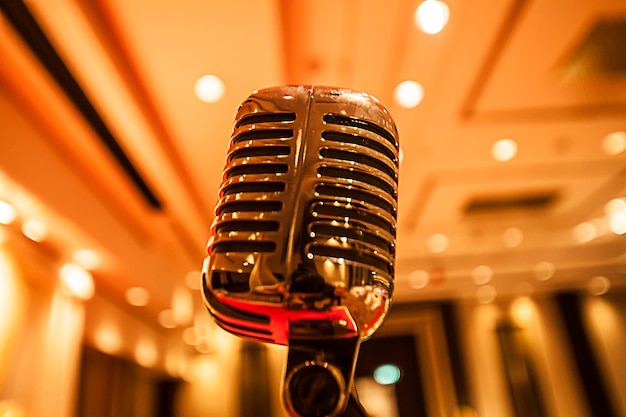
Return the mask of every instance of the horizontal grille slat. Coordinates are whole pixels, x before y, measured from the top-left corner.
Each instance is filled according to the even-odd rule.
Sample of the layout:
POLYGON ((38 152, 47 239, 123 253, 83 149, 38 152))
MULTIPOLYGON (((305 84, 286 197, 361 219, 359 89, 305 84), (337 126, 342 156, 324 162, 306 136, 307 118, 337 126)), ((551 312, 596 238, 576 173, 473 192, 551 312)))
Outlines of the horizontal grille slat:
POLYGON ((315 235, 317 237, 321 236, 334 237, 343 237, 361 241, 375 246, 387 252, 388 254, 392 254, 394 250, 393 246, 390 241, 379 237, 372 233, 352 227, 332 226, 334 225, 317 223, 312 225, 311 230, 315 235))
POLYGON ((374 140, 361 136, 341 132, 327 131, 322 133, 322 138, 327 141, 339 143, 348 143, 366 147, 374 150, 384 155, 392 161, 397 167, 398 161, 394 152, 384 145, 374 140))
POLYGON ((369 184, 382 190, 389 194, 392 198, 396 198, 396 191, 392 185, 380 178, 357 170, 325 166, 323 166, 318 169, 318 175, 334 178, 350 179, 363 182, 369 184))
POLYGON ((390 274, 393 273, 391 265, 383 259, 372 254, 359 252, 359 251, 332 246, 319 244, 317 245, 312 245, 307 251, 315 256, 340 258, 361 263, 367 266, 373 266, 390 274))
POLYGON ((269 112, 267 113, 255 113, 247 115, 238 120, 236 124, 236 128, 246 125, 264 123, 289 122, 293 122, 296 118, 296 114, 292 112, 269 112))
POLYGON ((365 202, 376 206, 390 213, 395 219, 396 215, 396 210, 394 206, 386 200, 368 192, 359 190, 353 187, 349 188, 339 186, 319 185, 316 188, 316 192, 322 195, 341 197, 365 202))
POLYGON ((251 201, 239 201, 229 202, 219 205, 216 210, 216 214, 219 215, 226 213, 239 212, 276 212, 281 210, 283 204, 279 201, 258 201, 255 200, 251 201))
POLYGON ((377 159, 357 152, 351 151, 339 150, 331 148, 324 148, 320 150, 320 155, 323 157, 364 164, 383 172, 390 176, 392 178, 396 178, 396 171, 394 167, 392 167, 377 159))
POLYGON ((246 241, 229 240, 227 241, 222 241, 214 243, 211 247, 212 253, 239 252, 247 253, 264 252, 273 252, 276 248, 276 243, 271 241, 252 241, 244 240, 246 241))
POLYGON ((269 182, 263 181, 261 182, 246 182, 234 183, 224 187, 221 192, 221 196, 232 194, 245 193, 273 193, 280 192, 284 191, 286 187, 285 183, 281 182, 269 182))
POLYGON ((350 117, 332 113, 324 115, 323 120, 325 123, 343 126, 349 126, 366 130, 376 134, 384 138, 396 149, 398 149, 398 145, 393 134, 382 127, 369 121, 353 117, 350 117))
POLYGON ((227 170, 225 174, 226 180, 235 176, 247 175, 264 174, 280 174, 288 172, 288 164, 272 163, 264 163, 262 164, 246 164, 238 165, 227 170))
POLYGON ((353 208, 346 208, 332 204, 318 204, 320 203, 314 205, 312 209, 316 216, 327 216, 342 219, 348 218, 376 226, 395 236, 395 227, 389 222, 367 210, 361 210, 353 208))
POLYGON ((272 146, 266 146, 248 147, 240 149, 234 151, 228 155, 227 162, 230 162, 234 160, 239 159, 251 157, 268 156, 286 156, 290 154, 291 148, 287 146, 272 146))
POLYGON ((293 137, 293 129, 284 129, 280 128, 278 129, 257 129, 243 132, 233 137, 232 142, 233 145, 237 144, 244 141, 250 141, 264 139, 285 139, 293 137))
POLYGON ((251 232, 272 231, 277 231, 279 228, 279 223, 276 221, 243 220, 234 220, 219 223, 215 228, 215 233, 232 232, 243 232, 247 231, 251 232))

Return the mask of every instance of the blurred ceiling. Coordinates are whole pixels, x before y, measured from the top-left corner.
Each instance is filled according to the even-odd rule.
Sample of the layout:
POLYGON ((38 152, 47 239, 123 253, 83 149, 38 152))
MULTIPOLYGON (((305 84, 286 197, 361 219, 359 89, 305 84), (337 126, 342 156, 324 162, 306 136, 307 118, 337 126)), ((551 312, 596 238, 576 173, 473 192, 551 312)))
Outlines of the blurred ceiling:
POLYGON ((38 247, 22 242, 24 258, 54 264, 71 258, 74 249, 89 248, 101 253, 102 263, 94 272, 97 290, 121 301, 128 287, 144 286, 152 297, 145 314, 153 316, 177 301, 171 297, 202 264, 231 128, 237 107, 255 88, 298 83, 341 86, 370 93, 384 102, 397 122, 402 150, 396 302, 428 300, 500 295, 583 287, 592 276, 606 276, 614 286, 625 284, 626 236, 611 232, 605 205, 613 199, 626 197, 626 48, 626 2, 621 0, 573 1, 489 0, 446 0, 451 16, 440 34, 426 34, 416 26, 413 16, 419 1, 393 0, 237 1, 185 0, 174 2, 107 0, 0 0, 0 199, 13 202, 23 216, 38 216, 49 224, 49 236, 38 247), (217 75, 225 85, 225 96, 213 104, 200 101, 194 93, 194 83, 205 74, 217 75), (394 88, 404 80, 417 81, 424 89, 423 101, 414 108, 404 108, 394 101, 394 88), (518 152, 510 161, 498 161, 492 155, 492 145, 503 137, 515 140, 518 152), (61 60, 46 54, 46 38, 61 60))

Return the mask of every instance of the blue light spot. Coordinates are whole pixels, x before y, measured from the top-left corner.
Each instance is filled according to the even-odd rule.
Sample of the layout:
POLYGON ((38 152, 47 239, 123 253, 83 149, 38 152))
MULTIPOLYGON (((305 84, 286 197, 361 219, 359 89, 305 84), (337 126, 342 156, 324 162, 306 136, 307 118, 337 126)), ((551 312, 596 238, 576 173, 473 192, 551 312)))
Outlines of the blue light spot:
POLYGON ((389 385, 397 383, 400 378, 401 373, 399 368, 397 366, 390 364, 385 364, 378 367, 374 370, 373 377, 376 382, 382 385, 389 385))

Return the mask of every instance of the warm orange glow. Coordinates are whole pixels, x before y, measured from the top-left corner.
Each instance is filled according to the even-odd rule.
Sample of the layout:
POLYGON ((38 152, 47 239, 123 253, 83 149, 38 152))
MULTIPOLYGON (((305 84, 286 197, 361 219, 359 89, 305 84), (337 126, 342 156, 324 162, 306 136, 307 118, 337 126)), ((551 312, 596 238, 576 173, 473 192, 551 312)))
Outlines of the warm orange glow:
POLYGON ((173 328, 177 327, 177 323, 174 319, 174 315, 172 310, 163 310, 158 314, 157 319, 158 322, 162 327, 167 328, 173 328))
POLYGON ((443 30, 449 19, 449 8, 445 2, 437 0, 424 0, 418 7, 415 12, 414 17, 415 24, 423 31, 428 34, 436 34, 443 30))
POLYGON ((484 304, 488 304, 492 302, 496 299, 497 295, 497 291, 493 286, 489 285, 484 285, 479 287, 476 291, 476 298, 479 303, 484 304))
POLYGON ((519 246, 523 240, 523 233, 520 229, 515 227, 512 227, 505 230, 502 235, 502 239, 505 246, 511 248, 519 246))
POLYGON ((486 265, 479 265, 473 269, 471 275, 474 282, 478 285, 482 285, 487 283, 491 280, 493 276, 493 272, 492 268, 486 265))
POLYGON ((597 298, 593 298, 588 301, 588 308, 586 312, 593 326, 598 334, 610 338, 614 335, 622 333, 620 326, 620 319, 618 313, 613 306, 601 299, 597 298))
POLYGON ((442 233, 437 233, 430 236, 427 241, 427 246, 430 251, 434 253, 440 253, 445 251, 449 246, 449 240, 448 236, 442 233))
POLYGON ((145 338, 138 340, 135 348, 134 355, 136 362, 140 365, 147 368, 155 366, 158 360, 158 353, 157 348, 155 344, 152 340, 145 338))
POLYGON ((17 403, 13 401, 7 400, 0 400, 0 416, 5 417, 27 417, 28 415, 27 411, 17 403))
POLYGON ((218 77, 214 75, 204 75, 198 79, 194 87, 194 91, 197 97, 203 102, 212 103, 219 101, 223 96, 225 92, 225 86, 222 80, 218 77))
POLYGON ((193 298, 190 291, 185 287, 180 287, 175 288, 172 300, 172 308, 174 321, 180 326, 188 325, 193 320, 193 298))
POLYGON ((535 309, 532 301, 527 297, 518 297, 511 303, 510 310, 511 316, 513 320, 518 326, 523 327, 527 327, 532 321, 535 316, 535 309))
POLYGON ((398 409, 396 397, 396 388, 392 385, 381 385, 370 377, 361 377, 354 380, 359 396, 364 406, 371 415, 390 417, 398 417, 398 409))
POLYGON ((202 385, 213 385, 219 382, 220 378, 219 367, 214 357, 203 355, 195 358, 193 362, 193 374, 192 378, 194 382, 200 383, 202 385))
POLYGON ((48 233, 48 229, 46 225, 42 222, 38 220, 34 219, 29 219, 23 222, 22 228, 22 232, 25 236, 33 241, 38 242, 43 241, 46 237, 48 233))
POLYGON ((101 264, 101 259, 100 255, 96 252, 92 250, 88 249, 81 249, 74 252, 73 256, 73 260, 75 263, 88 270, 94 270, 98 268, 101 264))
POLYGON ((183 331, 182 336, 183 341, 187 344, 193 346, 197 345, 199 343, 201 335, 199 331, 200 330, 195 327, 188 327, 183 331))
POLYGON ((8 351, 12 345, 14 336, 21 323, 21 315, 24 308, 24 301, 19 282, 17 272, 11 258, 4 252, 2 247, 0 247, 0 384, 3 383, 5 362, 9 358, 8 351))
POLYGON ((90 299, 94 293, 94 286, 93 279, 90 273, 76 264, 68 263, 61 268, 60 273, 62 288, 66 294, 85 300, 90 299))
POLYGON ((114 354, 119 352, 123 344, 121 335, 118 327, 112 323, 104 323, 97 328, 94 335, 94 341, 96 348, 105 353, 110 354, 114 354))
POLYGON ((605 205, 605 210, 608 220, 608 224, 609 228, 613 233, 621 235, 626 233, 626 200, 622 198, 618 198, 610 201, 605 205))
POLYGON ((424 91, 422 86, 418 83, 414 81, 408 80, 402 82, 398 84, 394 91, 394 97, 396 101, 401 107, 408 108, 413 108, 417 106, 422 100, 424 95, 424 91))
POLYGON ((555 272, 555 266, 550 262, 547 261, 537 262, 533 268, 533 271, 537 280, 541 281, 545 281, 552 278, 555 272))
POLYGON ((622 131, 618 131, 609 134, 605 136, 602 142, 602 148, 605 153, 609 155, 616 155, 620 154, 626 150, 626 132, 622 131))
POLYGON ((201 272, 199 271, 192 271, 188 273, 187 273, 185 277, 185 284, 189 289, 194 290, 200 290, 201 286, 201 272))
POLYGON ((150 297, 149 292, 145 288, 141 287, 132 287, 125 292, 125 296, 126 300, 130 305, 135 306, 144 306, 148 304, 150 297))
POLYGON ((416 289, 420 289, 425 288, 428 284, 430 280, 430 276, 428 272, 423 270, 414 270, 409 276, 409 284, 412 288, 416 289))
POLYGON ((14 221, 17 216, 17 211, 14 206, 9 203, 5 201, 0 200, 0 224, 6 225, 10 224, 14 221))
POLYGON ((512 139, 506 138, 496 141, 492 146, 491 152, 493 158, 498 161, 508 161, 512 159, 517 155, 518 149, 517 143, 512 139))
POLYGON ((611 286, 611 282, 607 277, 603 276, 595 276, 590 279, 587 284, 587 288, 590 293, 594 295, 602 295, 608 292, 611 286))
POLYGON ((577 241, 581 243, 585 243, 590 241, 596 238, 598 234, 598 229, 595 223, 591 222, 582 222, 573 228, 573 233, 574 237, 577 241))

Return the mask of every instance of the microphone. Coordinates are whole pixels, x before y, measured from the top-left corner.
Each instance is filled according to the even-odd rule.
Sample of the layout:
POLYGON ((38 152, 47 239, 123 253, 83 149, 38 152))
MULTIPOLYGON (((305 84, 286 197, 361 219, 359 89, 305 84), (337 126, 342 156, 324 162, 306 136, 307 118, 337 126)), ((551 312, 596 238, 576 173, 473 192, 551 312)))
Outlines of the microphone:
POLYGON ((378 100, 367 94, 346 89, 316 86, 284 86, 257 90, 242 103, 236 115, 208 246, 208 255, 203 264, 203 298, 210 314, 220 327, 246 339, 289 346, 283 385, 283 402, 292 417, 313 417, 350 415, 366 416, 351 386, 360 343, 370 337, 382 323, 390 306, 394 283, 398 179, 398 134, 391 116, 378 100))

